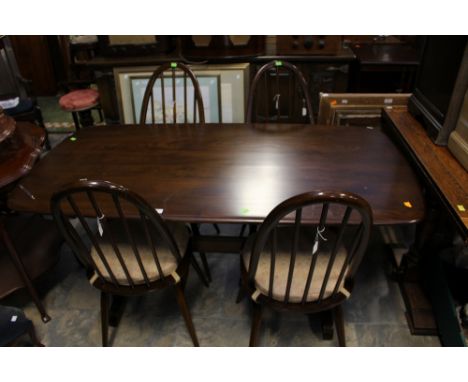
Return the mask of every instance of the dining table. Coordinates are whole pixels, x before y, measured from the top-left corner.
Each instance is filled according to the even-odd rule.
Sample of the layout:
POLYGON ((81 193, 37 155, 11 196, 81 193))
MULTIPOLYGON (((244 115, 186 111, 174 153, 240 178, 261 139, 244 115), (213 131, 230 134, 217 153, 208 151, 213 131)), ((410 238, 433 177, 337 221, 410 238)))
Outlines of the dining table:
MULTIPOLYGON (((211 123, 202 125, 120 125, 98 126, 81 130, 66 139, 40 160, 30 173, 23 178, 9 196, 8 203, 11 210, 50 214, 50 201, 52 194, 66 185, 80 179, 111 181, 126 187, 142 196, 149 204, 160 211, 165 220, 191 223, 261 223, 274 207, 289 197, 312 190, 350 192, 365 198, 371 206, 374 225, 416 224, 424 218, 425 207, 421 186, 406 158, 384 132, 377 128, 322 125, 264 124, 230 124, 211 123)), ((220 237, 210 241, 200 237, 198 250, 232 251, 239 248, 240 242, 235 238, 220 237)), ((302 215, 305 223, 318 222, 319 210, 302 215)), ((84 215, 95 216, 92 207, 84 204, 80 208, 84 215)))

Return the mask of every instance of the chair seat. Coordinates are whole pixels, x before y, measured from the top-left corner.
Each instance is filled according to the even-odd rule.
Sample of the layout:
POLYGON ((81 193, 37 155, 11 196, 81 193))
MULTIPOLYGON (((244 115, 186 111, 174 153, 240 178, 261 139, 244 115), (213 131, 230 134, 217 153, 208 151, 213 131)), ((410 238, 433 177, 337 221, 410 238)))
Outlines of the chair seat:
POLYGON ((91 108, 95 106, 99 103, 99 93, 97 90, 88 88, 89 89, 85 89, 75 90, 70 92, 66 94, 59 99, 59 104, 62 109, 68 111, 80 111, 85 110, 91 108))
MULTIPOLYGON (((144 284, 145 280, 122 222, 113 219, 109 224, 112 234, 122 258, 135 285, 144 284)), ((157 281, 160 277, 152 250, 149 244, 141 221, 136 221, 128 220, 129 228, 134 237, 141 260, 150 282, 157 281)), ((128 281, 123 268, 113 248, 109 233, 104 230, 99 245, 117 281, 121 285, 131 285, 128 281)), ((168 276, 177 269, 178 262, 167 245, 156 232, 149 227, 156 250, 157 255, 162 271, 164 277, 168 276)), ((184 256, 188 243, 190 235, 184 223, 165 222, 174 239, 181 255, 184 256)), ((103 277, 108 281, 113 282, 100 258, 94 246, 91 251, 91 255, 103 277)))
POLYGON ((33 110, 34 106, 34 101, 30 98, 23 98, 25 99, 20 99, 18 104, 15 107, 7 109, 4 109, 4 112, 8 115, 14 117, 19 114, 21 114, 33 110))
POLYGON ((0 306, 0 346, 4 346, 8 345, 19 337, 26 332, 31 325, 31 321, 27 318, 22 310, 14 307, 4 306, 0 306))
MULTIPOLYGON (((289 298, 289 303, 298 303, 302 300, 312 259, 312 251, 315 239, 316 227, 308 226, 302 226, 301 230, 289 298)), ((293 227, 277 227, 277 248, 272 296, 274 300, 284 301, 285 297, 291 256, 291 251, 294 234, 293 227)), ((309 291, 305 301, 312 302, 318 299, 330 257, 333 247, 328 243, 334 243, 337 235, 333 230, 327 229, 322 234, 327 241, 320 240, 320 247, 309 291)), ((271 256, 270 239, 260 256, 257 271, 255 275, 255 285, 258 291, 265 296, 269 296, 269 288, 271 256)), ((323 297, 324 299, 330 296, 334 289, 347 254, 345 247, 341 246, 337 253, 323 297)), ((253 244, 255 236, 251 235, 248 239, 243 250, 242 257, 245 268, 248 269, 253 244)), ((344 277, 339 289, 344 281, 344 277)))

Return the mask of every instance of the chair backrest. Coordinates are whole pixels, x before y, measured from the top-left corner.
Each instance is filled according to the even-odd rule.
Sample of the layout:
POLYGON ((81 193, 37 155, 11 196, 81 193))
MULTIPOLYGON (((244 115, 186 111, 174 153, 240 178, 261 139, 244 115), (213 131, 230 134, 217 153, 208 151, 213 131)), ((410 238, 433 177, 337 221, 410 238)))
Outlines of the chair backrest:
POLYGON ((312 104, 306 81, 303 75, 298 68, 294 65, 285 61, 275 60, 266 64, 259 69, 254 78, 250 88, 247 107, 246 122, 251 123, 256 122, 261 123, 265 122, 286 123, 314 123, 312 104))
POLYGON ((154 209, 140 196, 122 186, 105 181, 80 180, 55 193, 51 199, 51 211, 60 231, 79 259, 104 282, 110 282, 115 286, 136 286, 135 273, 137 278, 144 281, 142 285, 151 286, 147 271, 142 260, 141 248, 135 231, 136 227, 143 237, 145 246, 150 249, 154 264, 150 264, 152 268, 156 268, 160 279, 165 278, 161 264, 161 259, 156 248, 161 245, 168 249, 176 262, 180 263, 182 257, 173 236, 164 221, 154 209), (119 244, 123 240, 131 248, 132 262, 135 266, 130 270, 127 263, 123 258, 119 244), (94 211, 94 216, 84 216, 80 208, 86 204, 94 211), (116 268, 119 263, 119 273, 125 275, 125 282, 118 281, 116 275, 116 268), (108 243, 107 250, 104 251, 102 238, 103 232, 108 243), (93 227, 90 217, 96 219, 98 230, 93 227), (126 217, 126 213, 140 218, 130 220, 126 217), (98 266, 96 262, 98 257, 102 265, 98 266), (155 233, 160 241, 155 243, 155 233), (90 254, 94 247, 95 257, 90 254), (112 254, 109 258, 109 243, 112 254))
POLYGON ((160 66, 153 73, 149 80, 144 94, 140 116, 140 125, 162 123, 162 124, 179 123, 205 123, 205 119, 203 102, 199 84, 194 74, 190 68, 182 63, 171 62, 160 66), (189 91, 191 87, 193 91, 189 91))
MULTIPOLYGON (((298 195, 288 199, 280 204, 271 211, 259 228, 254 241, 249 266, 249 282, 254 282, 260 258, 268 245, 270 254, 267 262, 269 270, 268 297, 273 299, 273 292, 275 288, 275 275, 278 243, 277 234, 281 221, 290 214, 294 214, 294 224, 285 224, 291 228, 292 243, 280 243, 287 246, 286 259, 282 258, 282 265, 288 265, 287 272, 283 273, 287 275, 284 293, 284 303, 290 302, 291 287, 293 283, 300 286, 301 303, 310 302, 310 292, 316 296, 313 303, 320 303, 325 299, 332 298, 342 291, 342 287, 348 287, 352 286, 353 277, 361 261, 368 243, 372 221, 372 211, 366 200, 354 194, 339 192, 326 192, 316 191, 298 195), (320 216, 318 226, 305 226, 301 222, 304 208, 316 208, 320 216), (301 274, 302 280, 295 280, 295 266, 300 244, 305 242, 308 248, 301 248, 307 254, 308 266, 300 271, 296 268, 296 273, 301 274), (325 253, 325 258, 320 261, 322 267, 319 280, 315 282, 314 275, 318 266, 317 260, 325 253), (309 240, 303 241, 301 235, 310 234, 309 240), (327 215, 333 215, 333 219, 327 224, 327 215), (339 251, 345 254, 337 261, 339 251), (318 289, 314 291, 310 289, 313 284, 318 289)), ((284 229, 284 223, 280 226, 284 229)))
POLYGON ((20 83, 19 80, 21 77, 18 65, 17 64, 15 55, 8 36, 2 35, 4 36, 0 36, 0 97, 11 96, 11 97, 18 96, 22 99, 27 97, 26 90, 20 83))

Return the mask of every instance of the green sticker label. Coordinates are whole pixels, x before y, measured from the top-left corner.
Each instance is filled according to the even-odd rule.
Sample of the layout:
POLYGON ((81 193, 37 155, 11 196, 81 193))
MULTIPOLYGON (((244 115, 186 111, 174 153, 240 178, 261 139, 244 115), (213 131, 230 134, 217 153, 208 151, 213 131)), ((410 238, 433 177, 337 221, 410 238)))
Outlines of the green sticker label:
POLYGON ((249 209, 247 208, 242 208, 241 211, 242 214, 247 214, 249 211, 249 209))
POLYGON ((177 63, 175 62, 171 62, 170 66, 172 67, 170 68, 177 68, 177 63))
POLYGON ((282 66, 283 65, 282 61, 278 60, 276 61, 275 62, 275 66, 282 66))
POLYGON ((76 141, 77 139, 77 138, 73 136, 74 137, 70 137, 70 141, 76 141))

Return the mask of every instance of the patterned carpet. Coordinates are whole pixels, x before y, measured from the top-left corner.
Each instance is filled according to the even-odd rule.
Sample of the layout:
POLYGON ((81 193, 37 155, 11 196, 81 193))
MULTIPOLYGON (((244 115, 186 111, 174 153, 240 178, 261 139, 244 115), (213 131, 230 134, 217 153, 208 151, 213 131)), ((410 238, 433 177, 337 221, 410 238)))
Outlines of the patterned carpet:
POLYGON ((44 124, 46 128, 49 133, 72 132, 74 132, 75 128, 74 123, 72 122, 45 122, 44 124))

